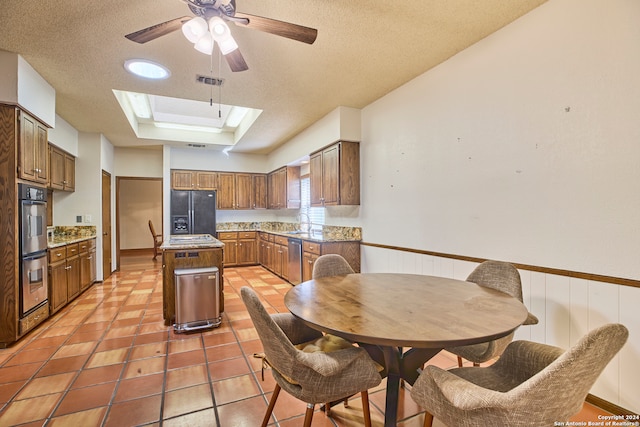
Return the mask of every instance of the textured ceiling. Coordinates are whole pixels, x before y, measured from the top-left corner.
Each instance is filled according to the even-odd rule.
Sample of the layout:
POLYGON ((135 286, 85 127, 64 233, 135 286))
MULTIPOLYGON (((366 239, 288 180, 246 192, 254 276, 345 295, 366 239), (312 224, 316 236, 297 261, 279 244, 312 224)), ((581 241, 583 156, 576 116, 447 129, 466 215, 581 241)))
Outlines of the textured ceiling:
MULTIPOLYGON (((263 109, 263 113, 233 150, 237 152, 268 153, 339 106, 361 108, 530 11, 547 0, 408 0, 395 3, 371 0, 236 0, 238 11, 317 28, 318 36, 315 44, 309 45, 247 28, 231 25, 231 30, 249 67, 248 71, 232 73, 223 59, 220 74, 218 56, 214 56, 213 73, 225 79, 221 94, 221 103, 263 109)), ((208 101, 211 88, 195 82, 195 74, 211 75, 212 58, 196 51, 179 31, 145 44, 138 44, 125 39, 125 34, 178 17, 192 15, 187 6, 179 0, 109 0, 85 2, 74 0, 3 0, 0 9, 0 49, 18 53, 56 89, 56 113, 81 132, 102 133, 115 146, 154 146, 164 142, 136 138, 111 90, 115 89, 208 101), (136 56, 165 64, 173 73, 167 81, 149 82, 128 74, 123 67, 124 61, 136 56)))

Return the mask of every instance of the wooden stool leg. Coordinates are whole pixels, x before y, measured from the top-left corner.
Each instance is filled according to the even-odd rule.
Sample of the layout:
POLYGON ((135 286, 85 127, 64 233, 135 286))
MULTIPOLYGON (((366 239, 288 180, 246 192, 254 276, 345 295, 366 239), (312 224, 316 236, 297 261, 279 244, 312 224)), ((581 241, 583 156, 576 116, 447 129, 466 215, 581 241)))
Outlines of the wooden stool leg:
POLYGON ((304 425, 302 426, 306 427, 310 427, 312 421, 314 409, 314 404, 307 403, 307 408, 305 414, 304 425))
POLYGON ((368 396, 368 390, 367 392, 366 390, 361 392, 362 400, 362 404, 363 412, 365 427, 371 427, 370 408, 368 396))
POLYGON ((433 415, 426 411, 425 410, 425 414, 424 427, 432 427, 433 417, 433 415))
POLYGON ((273 393, 268 406, 267 411, 264 418, 261 426, 266 427, 268 423, 272 413, 281 389, 281 387, 276 383, 273 393))

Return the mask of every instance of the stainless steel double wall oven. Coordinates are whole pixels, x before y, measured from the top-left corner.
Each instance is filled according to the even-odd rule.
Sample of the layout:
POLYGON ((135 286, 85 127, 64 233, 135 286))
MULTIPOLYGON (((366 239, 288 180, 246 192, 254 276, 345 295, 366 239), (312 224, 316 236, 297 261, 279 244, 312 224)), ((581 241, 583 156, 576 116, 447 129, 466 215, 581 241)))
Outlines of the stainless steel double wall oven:
POLYGON ((18 186, 20 218, 19 226, 20 230, 20 312, 22 318, 48 301, 47 258, 47 192, 45 188, 20 183, 18 186))

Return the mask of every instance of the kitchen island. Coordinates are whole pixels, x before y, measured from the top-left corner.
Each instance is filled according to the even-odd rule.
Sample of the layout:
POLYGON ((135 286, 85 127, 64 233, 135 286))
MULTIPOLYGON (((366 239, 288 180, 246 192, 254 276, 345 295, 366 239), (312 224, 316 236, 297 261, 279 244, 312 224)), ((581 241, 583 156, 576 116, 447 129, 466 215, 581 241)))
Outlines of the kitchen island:
POLYGON ((175 321, 175 278, 174 273, 176 269, 190 269, 212 267, 217 267, 219 271, 219 294, 220 312, 224 312, 223 281, 223 253, 224 243, 208 234, 201 234, 197 235, 185 235, 179 236, 173 235, 166 239, 160 247, 162 251, 163 273, 163 316, 166 326, 172 325, 175 321))

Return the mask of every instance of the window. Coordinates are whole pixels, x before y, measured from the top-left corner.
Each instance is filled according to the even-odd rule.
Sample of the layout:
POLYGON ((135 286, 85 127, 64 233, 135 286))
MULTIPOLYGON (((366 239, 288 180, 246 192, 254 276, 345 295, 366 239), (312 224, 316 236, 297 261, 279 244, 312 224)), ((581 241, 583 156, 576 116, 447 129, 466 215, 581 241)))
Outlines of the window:
POLYGON ((322 230, 322 226, 325 222, 325 209, 320 207, 310 207, 310 180, 309 175, 301 176, 301 222, 305 222, 307 215, 311 224, 311 229, 322 230))

